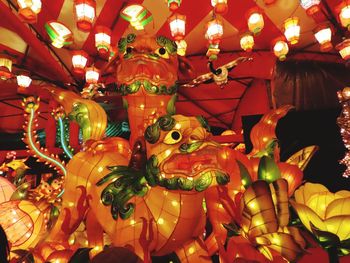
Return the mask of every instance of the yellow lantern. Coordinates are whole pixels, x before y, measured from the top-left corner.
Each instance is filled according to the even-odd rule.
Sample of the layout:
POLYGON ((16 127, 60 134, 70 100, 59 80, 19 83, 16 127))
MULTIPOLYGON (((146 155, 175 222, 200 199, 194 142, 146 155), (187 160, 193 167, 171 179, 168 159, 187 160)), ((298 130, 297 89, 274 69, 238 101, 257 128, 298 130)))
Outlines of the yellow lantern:
POLYGON ((20 72, 19 72, 16 78, 17 78, 17 82, 18 86, 24 88, 28 88, 30 85, 32 81, 32 79, 30 77, 28 72, 24 71, 20 72))
POLYGON ((300 34, 299 18, 295 17, 293 17, 286 20, 285 19, 284 26, 284 34, 288 42, 292 45, 293 45, 297 44, 299 40, 300 34))
POLYGON ((12 68, 12 66, 13 62, 10 56, 5 54, 0 54, 0 79, 2 80, 6 80, 12 77, 12 72, 11 74, 12 68))
POLYGON ((333 46, 331 42, 332 36, 332 31, 330 27, 327 25, 325 24, 318 27, 314 30, 314 35, 317 41, 320 43, 321 47, 320 46, 321 51, 325 52, 330 50, 334 47, 333 46))
POLYGON ((81 50, 77 51, 74 51, 73 53, 72 60, 73 70, 75 73, 80 75, 84 74, 85 70, 84 70, 88 60, 88 55, 85 51, 81 50))
POLYGON ((243 50, 249 52, 251 52, 254 46, 254 37, 250 34, 252 33, 246 33, 241 37, 240 41, 240 45, 243 50))
POLYGON ((110 48, 111 40, 111 29, 107 28, 109 27, 101 26, 97 26, 96 28, 95 41, 95 45, 98 51, 101 55, 105 55, 108 54, 110 48))
POLYGON ((224 14, 226 13, 228 8, 227 1, 228 0, 211 0, 211 4, 214 8, 215 13, 220 14, 224 14))
POLYGON ((336 46, 336 48, 339 52, 341 56, 344 60, 349 60, 350 58, 350 39, 345 39, 345 40, 336 46))
POLYGON ((338 14, 339 12, 339 19, 341 23, 342 26, 345 27, 350 31, 350 1, 348 0, 341 2, 336 8, 338 14))
POLYGON ((177 41, 179 41, 183 39, 185 35, 186 16, 178 14, 173 14, 169 19, 169 24, 172 37, 177 41))
POLYGON ((186 41, 185 40, 181 40, 179 41, 175 41, 177 46, 177 54, 180 56, 184 56, 186 55, 187 45, 186 41))
POLYGON ((95 67, 93 66, 88 68, 87 67, 85 75, 86 81, 89 84, 97 84, 99 79, 100 73, 100 71, 95 67))
POLYGON ((211 20, 207 23, 206 38, 209 42, 209 44, 211 44, 216 45, 220 43, 222 35, 223 35, 223 24, 221 20, 217 19, 212 19, 214 20, 211 20))
POLYGON ((96 15, 96 2, 93 0, 75 0, 74 3, 75 16, 77 21, 77 25, 78 29, 83 31, 88 33, 91 29, 96 15))
POLYGON ((18 12, 20 16, 23 20, 24 21, 28 23, 35 23, 37 19, 37 15, 41 10, 42 4, 41 0, 17 0, 18 6, 19 6, 19 10, 18 12))
POLYGON ((247 14, 247 19, 248 27, 251 32, 256 35, 260 33, 264 27, 264 21, 262 13, 257 8, 253 8, 249 10, 247 14))
POLYGON ((273 50, 275 55, 280 61, 284 61, 286 58, 287 53, 288 55, 289 49, 288 45, 284 40, 280 39, 276 39, 278 40, 275 40, 273 46, 273 50))

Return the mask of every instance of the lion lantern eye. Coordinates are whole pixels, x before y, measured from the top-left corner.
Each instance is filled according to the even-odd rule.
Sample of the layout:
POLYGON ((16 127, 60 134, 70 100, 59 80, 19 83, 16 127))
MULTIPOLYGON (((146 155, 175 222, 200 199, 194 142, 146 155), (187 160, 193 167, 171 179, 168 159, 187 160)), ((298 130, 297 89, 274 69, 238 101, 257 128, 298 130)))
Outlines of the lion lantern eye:
POLYGON ((173 130, 169 132, 165 137, 163 141, 166 144, 175 144, 181 141, 182 139, 182 135, 179 131, 175 130, 173 130))
POLYGON ((156 54, 163 58, 168 59, 169 59, 169 54, 166 49, 165 47, 160 47, 162 48, 158 48, 155 52, 156 54))

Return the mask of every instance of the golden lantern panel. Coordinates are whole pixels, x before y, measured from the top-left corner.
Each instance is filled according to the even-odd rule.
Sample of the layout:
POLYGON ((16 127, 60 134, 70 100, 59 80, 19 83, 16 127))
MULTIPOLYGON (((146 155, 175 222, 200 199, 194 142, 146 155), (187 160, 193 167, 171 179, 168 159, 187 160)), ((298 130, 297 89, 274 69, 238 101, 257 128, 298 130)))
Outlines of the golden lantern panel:
POLYGON ((111 40, 111 30, 107 27, 103 26, 99 26, 97 27, 96 28, 95 41, 95 45, 97 49, 100 54, 104 55, 108 54, 110 48, 111 40))
POLYGON ((86 32, 90 31, 96 15, 96 2, 93 0, 75 0, 74 4, 75 14, 78 29, 83 31, 86 32))
POLYGON ((306 11, 306 13, 310 16, 320 11, 320 5, 321 1, 319 0, 300 0, 300 4, 306 11))
POLYGON ((214 8, 215 13, 220 14, 225 14, 227 11, 228 7, 227 0, 211 0, 211 4, 214 8))
POLYGON ((314 36, 321 46, 320 49, 325 52, 330 50, 334 47, 333 46, 331 42, 332 36, 332 31, 330 27, 328 26, 324 26, 317 28, 314 32, 314 36))
POLYGON ((179 41, 175 41, 177 46, 177 54, 180 56, 184 56, 186 55, 187 45, 186 41, 185 40, 181 40, 179 41))
POLYGON ((25 22, 30 23, 35 23, 37 19, 37 14, 39 14, 41 10, 42 4, 41 0, 17 0, 17 1, 19 8, 18 12, 20 16, 25 22))
POLYGON ((336 6, 338 7, 336 8, 339 14, 339 19, 341 23, 342 26, 347 28, 350 32, 350 2, 348 1, 342 1, 340 5, 336 6))
POLYGON ((88 60, 88 55, 85 51, 79 50, 81 51, 77 51, 73 52, 72 61, 73 69, 76 74, 80 74, 80 75, 84 74, 86 65, 88 60))
POLYGON ((21 72, 17 75, 16 80, 17 78, 17 83, 19 87, 28 88, 30 85, 32 81, 32 80, 29 75, 29 73, 25 72, 21 72))
POLYGON ((209 42, 211 44, 219 44, 222 36, 223 34, 223 25, 222 21, 217 19, 213 19, 207 23, 206 38, 209 42))
POLYGON ((12 77, 12 66, 13 62, 11 58, 9 56, 5 55, 0 55, 0 79, 2 80, 6 80, 12 77))
POLYGON ((293 45, 297 44, 299 40, 300 34, 299 18, 295 17, 293 17, 286 20, 285 19, 284 26, 284 34, 288 42, 292 45, 293 45))
POLYGON ((90 67, 86 69, 85 78, 86 78, 86 82, 89 84, 97 84, 99 79, 100 73, 100 72, 97 68, 93 67, 90 67))
POLYGON ((279 58, 280 61, 284 61, 286 58, 287 53, 288 55, 289 49, 288 45, 285 41, 281 40, 277 40, 274 44, 273 49, 275 56, 279 58))
POLYGON ((254 46, 254 37, 249 33, 247 33, 243 35, 240 40, 240 45, 243 50, 248 52, 252 51, 252 50, 254 46))
POLYGON ((177 41, 179 41, 183 39, 185 35, 186 17, 187 16, 176 14, 175 14, 169 18, 169 24, 172 37, 177 41))
POLYGON ((344 60, 349 60, 350 58, 350 39, 347 39, 345 40, 336 46, 336 48, 339 52, 341 56, 344 60))

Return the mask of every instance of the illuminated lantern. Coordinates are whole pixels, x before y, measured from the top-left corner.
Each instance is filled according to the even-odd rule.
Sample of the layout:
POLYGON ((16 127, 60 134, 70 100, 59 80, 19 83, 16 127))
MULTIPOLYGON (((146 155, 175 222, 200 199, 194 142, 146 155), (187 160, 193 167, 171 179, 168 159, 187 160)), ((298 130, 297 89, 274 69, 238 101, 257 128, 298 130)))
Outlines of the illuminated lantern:
POLYGON ((220 51, 219 46, 219 44, 210 44, 207 51, 206 56, 210 59, 208 60, 212 61, 217 59, 217 55, 218 55, 220 51))
POLYGON ((86 81, 89 84, 97 84, 99 79, 100 71, 96 68, 93 66, 88 68, 87 67, 85 75, 86 81))
POLYGON ((247 21, 249 30, 255 35, 260 33, 264 26, 264 21, 263 17, 261 13, 257 8, 252 8, 254 9, 250 9, 247 14, 248 19, 247 21))
POLYGON ((10 56, 5 54, 0 54, 0 79, 2 80, 6 80, 12 77, 12 72, 11 74, 12 68, 12 66, 13 62, 10 56))
POLYGON ((131 4, 133 5, 126 6, 120 13, 121 17, 127 21, 137 30, 143 30, 145 25, 147 25, 153 19, 151 14, 149 13, 147 9, 142 6, 143 5, 131 4))
POLYGON ((42 5, 41 0, 17 0, 17 1, 19 8, 18 12, 20 16, 23 20, 24 21, 28 23, 35 23, 37 19, 37 15, 41 10, 42 5))
POLYGON ((299 18, 295 17, 293 17, 286 20, 285 19, 284 26, 284 34, 288 42, 292 45, 293 45, 297 44, 299 40, 300 34, 299 18))
POLYGON ((248 52, 252 51, 254 44, 254 37, 249 33, 247 33, 243 35, 240 40, 240 45, 243 50, 248 52))
POLYGON ((96 2, 93 0, 75 0, 74 2, 75 18, 76 16, 77 25, 78 29, 83 31, 88 33, 91 29, 96 15, 96 2))
POLYGON ((310 16, 316 13, 320 10, 320 0, 300 0, 300 5, 305 9, 307 14, 310 16))
POLYGON ((220 14, 224 14, 226 13, 228 8, 227 1, 228 0, 211 0, 211 4, 214 8, 215 13, 220 14))
POLYGON ((347 28, 350 32, 350 1, 343 1, 338 5, 336 9, 339 14, 339 19, 340 21, 342 26, 347 28))
POLYGON ((1 176, 0 177, 0 204, 10 200, 10 199, 12 195, 16 189, 16 187, 9 181, 5 178, 1 176))
POLYGON ((223 24, 221 20, 217 19, 213 19, 207 23, 206 38, 209 42, 209 44, 213 44, 215 45, 220 43, 222 35, 223 35, 223 24))
POLYGON ((181 56, 185 56, 186 55, 187 45, 186 41, 185 40, 181 40, 179 41, 175 41, 177 46, 177 54, 181 56))
POLYGON ((167 3, 170 10, 172 11, 176 11, 179 7, 181 4, 181 0, 166 0, 167 3))
POLYGON ((173 14, 169 19, 169 24, 172 37, 177 41, 179 41, 183 39, 185 35, 186 16, 178 14, 173 14))
POLYGON ((71 44, 73 41, 73 35, 70 29, 69 30, 66 26, 59 22, 55 21, 50 21, 45 24, 45 28, 52 42, 52 45, 57 48, 62 48, 63 46, 71 44))
POLYGON ((288 55, 289 49, 288 44, 284 41, 280 39, 278 40, 276 40, 273 46, 273 50, 275 55, 280 61, 284 61, 286 58, 287 53, 288 55))
POLYGON ((350 39, 345 39, 345 40, 336 46, 336 48, 339 52, 341 56, 344 60, 349 60, 350 58, 350 39))
POLYGON ((95 45, 98 51, 101 55, 105 55, 108 54, 111 42, 111 31, 108 27, 102 26, 97 26, 96 28, 95 41, 95 45))
POLYGON ((315 29, 314 34, 316 39, 319 43, 321 45, 320 49, 324 52, 331 50, 333 47, 332 43, 331 42, 332 36, 332 32, 331 28, 327 25, 326 26, 325 24, 320 26, 315 29))
POLYGON ((84 70, 88 60, 88 55, 85 51, 81 50, 77 51, 74 51, 73 53, 72 60, 73 70, 75 73, 80 75, 84 74, 85 70, 84 70))
POLYGON ((276 0, 264 0, 264 4, 267 5, 269 5, 275 3, 276 0))
POLYGON ((29 87, 32 81, 32 79, 30 77, 28 72, 24 71, 18 73, 16 79, 17 77, 17 83, 19 87, 25 88, 29 87))

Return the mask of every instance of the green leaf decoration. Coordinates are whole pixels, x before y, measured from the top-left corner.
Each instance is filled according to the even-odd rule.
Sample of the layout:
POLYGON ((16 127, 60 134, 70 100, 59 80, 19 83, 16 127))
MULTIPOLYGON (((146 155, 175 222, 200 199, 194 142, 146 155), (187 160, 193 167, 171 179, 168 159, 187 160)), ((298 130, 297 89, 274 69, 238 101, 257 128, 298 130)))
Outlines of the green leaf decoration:
POLYGON ((211 129, 207 120, 202 116, 196 116, 197 119, 204 129, 205 128, 209 133, 211 130, 211 129))
POLYGON ((184 154, 191 153, 199 149, 199 148, 203 143, 203 141, 196 141, 198 142, 190 143, 191 144, 185 143, 181 144, 181 146, 179 148, 180 152, 184 154))
POLYGON ((266 144, 266 145, 265 149, 255 154, 254 157, 255 157, 259 158, 264 156, 273 157, 274 155, 274 151, 276 147, 277 147, 279 143, 277 139, 275 138, 271 140, 266 144))
POLYGON ((179 189, 186 191, 189 191, 193 189, 194 185, 194 184, 193 180, 189 180, 186 178, 178 178, 177 182, 179 189))
POLYGON ((213 179, 210 171, 203 173, 198 179, 195 180, 194 185, 196 191, 200 192, 206 190, 211 184, 213 179))
POLYGON ((13 194, 12 195, 10 199, 11 200, 23 200, 27 198, 28 196, 28 191, 31 187, 31 184, 28 182, 26 182, 17 187, 17 188, 13 194))
POLYGON ((241 179, 242 184, 246 190, 252 183, 252 179, 247 169, 244 165, 244 164, 237 160, 236 161, 239 167, 241 179))
POLYGON ((169 131, 173 129, 176 123, 176 120, 172 117, 169 115, 165 115, 158 118, 157 123, 158 123, 160 128, 164 131, 169 131))
POLYGON ((280 178, 281 178, 281 174, 279 169, 275 161, 272 157, 264 156, 260 159, 258 170, 258 179, 266 181, 267 183, 271 183, 280 178))
POLYGON ((220 171, 215 171, 215 175, 216 181, 218 184, 219 185, 224 185, 228 184, 230 180, 230 176, 226 173, 224 173, 220 171))
POLYGON ((147 181, 150 186, 156 186, 157 184, 158 177, 160 173, 158 166, 158 160, 156 156, 157 155, 153 155, 147 160, 146 165, 146 174, 145 176, 147 181))
POLYGON ((146 141, 151 144, 154 144, 159 140, 160 136, 160 128, 158 122, 155 122, 157 123, 151 125, 146 128, 144 136, 146 141))
POLYGON ((320 230, 314 225, 310 222, 311 229, 313 234, 314 234, 317 239, 319 243, 323 248, 328 249, 332 247, 339 247, 340 245, 340 241, 338 236, 332 233, 325 231, 320 230))
POLYGON ((176 109, 175 104, 177 100, 177 95, 175 94, 173 95, 172 96, 167 105, 167 109, 166 107, 167 113, 169 115, 174 115, 176 113, 176 109))

